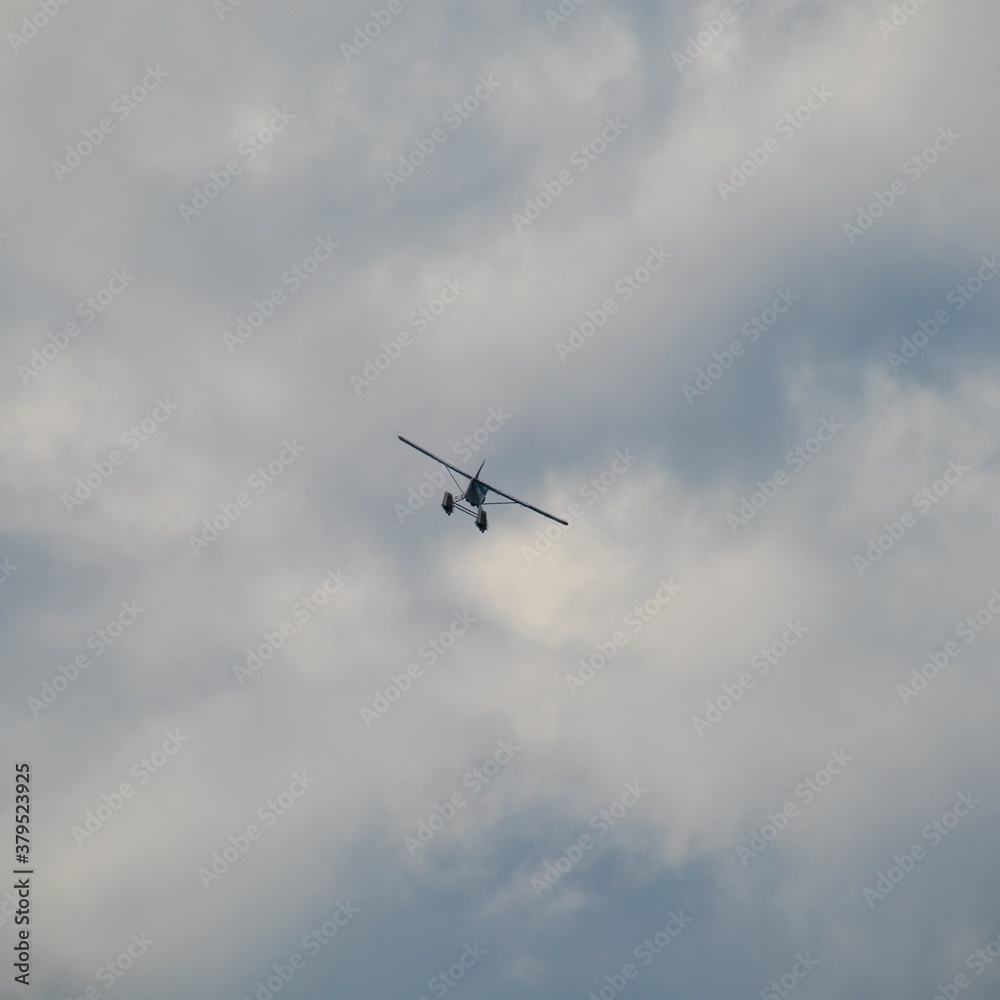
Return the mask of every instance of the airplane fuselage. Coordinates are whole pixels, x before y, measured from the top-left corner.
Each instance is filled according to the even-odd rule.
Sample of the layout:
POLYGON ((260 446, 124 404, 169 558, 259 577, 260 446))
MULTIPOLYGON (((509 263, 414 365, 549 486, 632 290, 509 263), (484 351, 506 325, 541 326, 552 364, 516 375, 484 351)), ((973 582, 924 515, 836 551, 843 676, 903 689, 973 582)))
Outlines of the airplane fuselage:
POLYGON ((474 478, 470 483, 464 495, 464 499, 473 507, 480 507, 485 500, 488 490, 486 486, 474 478))

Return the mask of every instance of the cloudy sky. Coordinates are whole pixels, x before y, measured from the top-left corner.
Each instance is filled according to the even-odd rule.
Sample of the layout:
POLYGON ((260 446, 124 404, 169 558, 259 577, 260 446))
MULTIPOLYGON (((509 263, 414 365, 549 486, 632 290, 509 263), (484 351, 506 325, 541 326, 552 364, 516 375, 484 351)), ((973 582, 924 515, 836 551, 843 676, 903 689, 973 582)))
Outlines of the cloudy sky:
POLYGON ((3 109, 0 621, 3 629, 3 995, 29 995, 15 983, 15 764, 30 768, 30 995, 51 998, 589 998, 880 998, 995 997, 1000 986, 996 649, 1000 380, 996 343, 998 265, 996 5, 988 0, 685 3, 345 2, 12 0, 4 6, 3 109), (491 506, 488 533, 438 507, 448 479, 398 433, 565 519, 566 529, 518 507, 491 506))

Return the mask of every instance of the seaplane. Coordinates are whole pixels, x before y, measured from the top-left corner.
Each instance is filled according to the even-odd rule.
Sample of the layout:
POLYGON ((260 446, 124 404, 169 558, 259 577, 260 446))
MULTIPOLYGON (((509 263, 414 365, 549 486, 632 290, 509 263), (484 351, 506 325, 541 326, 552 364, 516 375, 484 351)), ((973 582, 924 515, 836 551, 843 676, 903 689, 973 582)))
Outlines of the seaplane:
POLYGON ((445 490, 441 505, 447 515, 451 515, 454 510, 459 510, 474 517, 476 526, 482 534, 488 529, 488 520, 484 506, 492 504, 514 504, 526 508, 563 525, 568 525, 568 522, 533 505, 525 502, 490 485, 481 480, 480 476, 485 460, 474 475, 465 472, 434 454, 402 436, 398 435, 399 440, 444 466, 448 471, 460 492, 456 495, 445 490), (455 476, 455 472, 468 481, 468 485, 464 487, 455 476), (505 499, 489 501, 486 497, 492 493, 505 499), (469 506, 462 506, 463 502, 469 506))

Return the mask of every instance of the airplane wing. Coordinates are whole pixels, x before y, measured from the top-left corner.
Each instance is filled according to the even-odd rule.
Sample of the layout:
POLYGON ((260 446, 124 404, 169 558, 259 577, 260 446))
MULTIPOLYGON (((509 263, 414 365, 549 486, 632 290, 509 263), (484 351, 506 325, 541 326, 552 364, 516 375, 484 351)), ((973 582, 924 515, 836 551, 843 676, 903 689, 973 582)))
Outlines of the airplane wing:
MULTIPOLYGON (((568 526, 568 522, 491 486, 479 479, 479 481, 487 490, 503 497, 507 500, 540 514, 561 524, 568 526)), ((455 472, 472 481, 475 477, 459 469, 443 459, 410 441, 399 434, 398 439, 455 472)))
POLYGON ((514 503, 540 514, 561 524, 568 526, 569 522, 555 516, 543 510, 499 490, 480 480, 484 486, 491 492, 495 493, 514 503))
POLYGON ((474 477, 452 465, 450 463, 419 446, 399 434, 398 439, 419 451, 446 467, 472 481, 474 477))

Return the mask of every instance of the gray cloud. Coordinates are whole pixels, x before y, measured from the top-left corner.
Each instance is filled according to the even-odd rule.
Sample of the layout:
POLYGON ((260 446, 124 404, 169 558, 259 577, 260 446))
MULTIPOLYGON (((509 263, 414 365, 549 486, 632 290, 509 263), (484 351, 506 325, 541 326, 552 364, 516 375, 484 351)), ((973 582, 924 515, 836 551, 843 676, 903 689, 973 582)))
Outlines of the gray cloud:
POLYGON ((989 993, 997 973, 975 952, 997 942, 993 704, 998 381, 993 332, 995 239, 992 6, 754 3, 622 6, 509 4, 491 10, 393 0, 373 27, 373 7, 198 3, 147 6, 23 4, 6 16, 5 194, 0 212, 3 342, 2 708, 9 766, 27 760, 32 772, 32 983, 45 996, 374 996, 768 996, 771 981, 802 996, 927 996, 967 975, 969 995, 989 993), (565 529, 521 509, 492 507, 488 534, 440 515, 434 465, 395 440, 400 433, 571 521, 565 529), (32 38, 11 43, 26 17, 41 25, 32 38))

